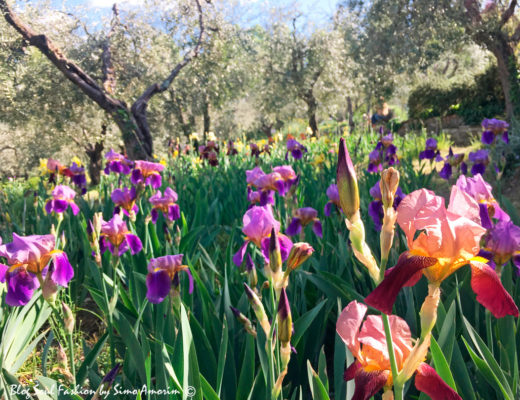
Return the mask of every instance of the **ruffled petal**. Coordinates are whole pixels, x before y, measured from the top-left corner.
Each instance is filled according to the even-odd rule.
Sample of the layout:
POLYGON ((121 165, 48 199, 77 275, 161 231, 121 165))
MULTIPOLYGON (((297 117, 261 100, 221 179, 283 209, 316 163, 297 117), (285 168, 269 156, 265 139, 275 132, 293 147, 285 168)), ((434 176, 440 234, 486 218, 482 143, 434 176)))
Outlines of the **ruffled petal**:
POLYGON ((286 234, 290 236, 294 236, 299 234, 301 231, 301 222, 299 218, 295 217, 294 217, 288 227, 286 231, 286 234))
POLYGON ((248 243, 249 245, 249 240, 246 240, 242 245, 238 251, 234 254, 233 259, 233 263, 238 267, 240 267, 242 264, 247 248, 248 243))
POLYGON ((9 266, 4 264, 0 264, 0 282, 4 283, 5 282, 5 278, 6 274, 9 269, 9 266))
POLYGON ((122 243, 127 243, 132 255, 136 254, 142 250, 142 243, 139 237, 133 234, 127 234, 124 242, 122 243))
POLYGON ((158 217, 158 213, 157 209, 153 208, 151 211, 151 215, 152 223, 155 224, 156 224, 158 217))
POLYGON ((484 131, 481 137, 482 143, 487 144, 489 144, 488 145, 493 143, 495 136, 493 132, 491 131, 484 131))
POLYGON ((77 215, 78 214, 80 210, 78 206, 73 202, 70 202, 69 205, 73 213, 73 215, 77 215))
POLYGON ((411 255, 407 251, 400 256, 396 265, 388 275, 383 280, 365 299, 365 303, 387 314, 391 314, 394 303, 400 290, 417 272, 434 265, 438 261, 434 258, 411 255))
POLYGON ((180 218, 180 207, 176 204, 172 205, 171 205, 168 210, 168 216, 171 221, 176 220, 180 218))
POLYGON ((162 302, 166 297, 169 293, 171 286, 171 280, 169 275, 167 271, 163 270, 160 270, 156 272, 149 273, 146 278, 147 292, 146 296, 149 301, 156 304, 162 302))
POLYGON ((421 363, 418 367, 415 378, 415 387, 420 391, 430 396, 432 400, 463 400, 448 384, 447 385, 432 367, 425 363, 421 363))
POLYGON ((361 327, 364 317, 367 311, 367 306, 354 300, 351 302, 344 308, 339 317, 336 324, 336 331, 342 339, 352 354, 356 359, 360 358, 360 344, 358 339, 360 327, 361 327))
POLYGON ((330 202, 327 202, 324 208, 324 212, 325 216, 329 217, 331 213, 332 209, 332 207, 333 203, 329 201, 330 202))
POLYGON ((349 381, 355 378, 355 376, 359 369, 362 368, 362 364, 358 361, 356 360, 345 370, 343 378, 344 378, 344 381, 349 381))
POLYGON ((74 275, 74 271, 71 265, 65 252, 61 252, 53 257, 54 267, 51 275, 51 279, 58 285, 65 287, 68 287, 68 282, 72 279, 74 275))
POLYGON ((507 315, 511 315, 515 317, 519 317, 519 310, 511 296, 504 288, 497 273, 488 265, 477 261, 471 261, 471 268, 472 273, 471 282, 471 286, 473 290, 477 295, 476 300, 489 310, 497 318, 501 318, 507 315))
POLYGON ((362 368, 357 371, 354 379, 355 383, 355 390, 353 396, 351 400, 368 400, 382 389, 386 383, 388 379, 390 372, 386 370, 378 370, 367 372, 362 368))
POLYGON ((11 306, 22 306, 28 303, 32 297, 34 291, 37 287, 37 281, 35 277, 30 274, 23 268, 20 268, 8 276, 7 292, 6 297, 6 303, 11 306))
POLYGON ((323 234, 322 233, 322 225, 320 221, 319 220, 315 220, 315 221, 312 228, 314 233, 319 237, 322 238, 323 234))
POLYGON ((279 234, 278 237, 279 244, 282 261, 283 262, 287 260, 290 252, 292 248, 293 244, 290 238, 282 234, 279 234))

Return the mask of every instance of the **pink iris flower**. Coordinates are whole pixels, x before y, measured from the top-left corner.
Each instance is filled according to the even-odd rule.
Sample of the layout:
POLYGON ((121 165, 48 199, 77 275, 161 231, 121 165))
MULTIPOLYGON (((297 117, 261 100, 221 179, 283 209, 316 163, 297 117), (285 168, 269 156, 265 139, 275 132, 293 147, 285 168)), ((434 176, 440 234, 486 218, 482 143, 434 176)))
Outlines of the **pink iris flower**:
MULTIPOLYGON (((247 245, 251 242, 261 249, 263 255, 266 262, 269 260, 269 239, 273 228, 278 233, 280 230, 280 223, 274 217, 270 206, 261 207, 259 206, 253 206, 243 215, 243 227, 242 231, 246 236, 244 242, 239 250, 233 257, 233 262, 239 267, 242 263, 247 249, 247 245)), ((282 234, 277 234, 283 262, 287 259, 292 246, 292 242, 288 237, 282 234)))
MULTIPOLYGON (((369 315, 363 323, 368 308, 363 304, 353 301, 344 308, 338 319, 336 326, 336 330, 356 360, 346 369, 344 376, 346 382, 354 378, 355 388, 352 400, 367 400, 384 388, 390 389, 393 384, 389 354, 381 316, 369 315)), ((415 371, 415 385, 418 390, 424 392, 434 400, 451 400, 462 399, 459 395, 443 381, 433 368, 426 364, 420 359, 409 359, 413 347, 410 329, 405 321, 399 317, 391 315, 389 320, 398 371, 402 371, 404 367, 411 371, 415 371), (407 363, 414 363, 414 365, 406 365, 407 363)))
POLYGON ((40 280, 50 278, 51 284, 66 287, 74 275, 74 271, 65 252, 55 249, 55 237, 51 235, 34 235, 23 237, 13 233, 13 242, 6 244, 0 245, 0 256, 7 258, 7 265, 0 263, 0 282, 6 282, 7 286, 6 303, 12 306, 22 306, 29 302, 34 292, 40 285, 40 280))
POLYGON ((79 210, 78 206, 74 203, 74 199, 76 195, 76 193, 73 189, 68 186, 64 185, 57 185, 52 192, 52 198, 46 203, 45 208, 46 212, 49 214, 53 212, 58 213, 62 213, 66 211, 68 207, 70 207, 74 215, 78 215, 79 210))
POLYGON ((480 249, 480 239, 486 231, 480 224, 480 210, 477 202, 470 195, 453 185, 448 209, 445 205, 444 199, 425 189, 416 190, 403 199, 397 209, 397 222, 406 235, 409 251, 401 255, 396 266, 388 270, 384 279, 379 285, 365 300, 367 304, 376 308, 385 313, 390 314, 398 293, 403 286, 413 286, 423 274, 432 285, 439 286, 444 279, 466 264, 470 264, 472 273, 471 286, 477 297, 477 301, 487 308, 498 318, 508 315, 518 316, 518 309, 512 298, 503 286, 496 272, 488 265, 475 258, 480 249))

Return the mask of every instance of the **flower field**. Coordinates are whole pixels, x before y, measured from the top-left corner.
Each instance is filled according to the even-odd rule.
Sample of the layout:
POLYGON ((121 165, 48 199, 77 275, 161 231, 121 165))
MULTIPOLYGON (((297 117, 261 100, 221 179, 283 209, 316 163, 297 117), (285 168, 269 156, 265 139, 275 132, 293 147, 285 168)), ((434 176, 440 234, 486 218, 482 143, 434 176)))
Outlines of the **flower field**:
POLYGON ((446 136, 428 137, 417 133, 399 137, 382 131, 317 137, 275 134, 268 142, 220 142, 215 138, 200 146, 195 136, 188 147, 172 143, 165 159, 132 161, 115 150, 106 152, 100 185, 89 186, 85 167, 78 161, 66 166, 61 160, 45 159, 40 178, 4 183, 0 195, 0 338, 0 399, 99 399, 103 398, 256 400, 261 399, 519 399, 519 382, 520 218, 510 200, 500 194, 506 160, 497 149, 499 142, 509 142, 507 122, 484 119, 481 143, 463 151, 453 151, 446 136))

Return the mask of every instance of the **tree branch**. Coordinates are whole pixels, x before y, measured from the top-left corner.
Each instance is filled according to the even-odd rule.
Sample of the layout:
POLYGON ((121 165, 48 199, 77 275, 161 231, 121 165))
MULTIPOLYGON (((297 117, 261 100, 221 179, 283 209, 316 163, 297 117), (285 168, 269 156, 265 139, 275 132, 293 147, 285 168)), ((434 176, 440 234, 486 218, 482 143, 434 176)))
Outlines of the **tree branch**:
POLYGON ((116 27, 119 23, 119 11, 115 2, 112 8, 113 15, 110 28, 103 46, 103 49, 101 57, 102 61, 103 85, 104 90, 109 94, 113 94, 115 90, 116 84, 115 72, 112 61, 111 42, 111 38, 114 33, 116 27))
POLYGON ((194 48, 187 52, 184 57, 172 70, 167 78, 160 83, 155 83, 149 86, 137 100, 133 104, 131 107, 131 111, 139 127, 145 135, 150 135, 146 114, 148 103, 152 97, 159 93, 166 91, 176 77, 180 72, 190 61, 198 56, 202 44, 205 31, 202 8, 199 0, 195 0, 198 12, 199 32, 198 40, 194 48))
POLYGON ((513 15, 514 14, 517 3, 517 0, 511 0, 511 1, 508 8, 505 10, 501 17, 501 23, 500 21, 501 26, 505 25, 508 21, 513 15))
POLYGON ((32 28, 25 24, 18 17, 7 3, 7 0, 0 0, 0 10, 3 14, 6 21, 30 44, 38 48, 64 75, 102 108, 108 112, 112 112, 119 107, 123 105, 123 103, 106 95, 96 81, 73 62, 67 59, 58 47, 44 34, 38 34, 32 30, 32 28))
POLYGON ((473 25, 475 25, 479 24, 482 20, 479 3, 477 0, 465 0, 464 3, 467 13, 473 25))

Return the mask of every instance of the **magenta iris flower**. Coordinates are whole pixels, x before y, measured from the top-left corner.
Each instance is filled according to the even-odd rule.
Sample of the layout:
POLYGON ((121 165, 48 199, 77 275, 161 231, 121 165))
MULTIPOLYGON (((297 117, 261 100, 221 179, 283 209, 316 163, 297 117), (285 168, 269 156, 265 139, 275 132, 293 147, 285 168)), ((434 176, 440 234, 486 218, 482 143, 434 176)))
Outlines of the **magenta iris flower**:
POLYGON ((71 188, 65 185, 57 185, 52 192, 52 198, 46 203, 45 208, 46 212, 49 214, 53 212, 57 213, 62 213, 66 211, 68 207, 70 207, 74 215, 78 215, 79 210, 78 206, 74 203, 74 199, 77 193, 71 188))
POLYGON ((497 119, 484 119, 482 122, 482 126, 484 130, 481 137, 482 143, 486 144, 490 144, 494 143, 496 136, 501 135, 502 140, 507 144, 509 143, 508 132, 509 124, 505 121, 497 119))
POLYGON ((331 215, 332 208, 334 205, 338 211, 342 211, 341 210, 339 195, 338 188, 336 184, 332 184, 327 188, 326 195, 328 196, 329 200, 326 204, 324 208, 324 213, 327 217, 331 215))
POLYGON ((111 197, 112 200, 117 207, 114 211, 115 213, 119 213, 119 209, 123 210, 124 214, 130 217, 135 217, 140 208, 136 205, 137 195, 135 186, 130 189, 126 187, 122 189, 116 189, 112 192, 111 197))
POLYGON ((499 221, 509 221, 510 219, 509 215, 503 210, 493 196, 491 185, 484 180, 480 174, 476 174, 474 177, 468 178, 462 175, 458 179, 456 183, 457 187, 467 193, 476 200, 480 208, 480 217, 482 226, 487 229, 491 229, 493 225, 492 218, 496 219, 499 221))
POLYGON ((107 161, 106 166, 104 171, 107 176, 112 172, 119 174, 123 174, 128 175, 131 171, 131 167, 133 163, 123 155, 114 151, 113 149, 106 153, 105 157, 107 161))
POLYGON ((312 228, 314 233, 321 238, 322 236, 322 226, 320 221, 318 218, 318 212, 313 208, 309 207, 305 207, 294 210, 293 214, 293 218, 286 231, 286 235, 293 236, 298 234, 301 232, 302 228, 311 223, 313 224, 312 228))
POLYGON ((187 265, 183 265, 182 262, 183 254, 176 255, 169 255, 152 259, 150 261, 148 265, 148 273, 146 278, 147 292, 147 299, 152 303, 156 304, 162 302, 168 295, 171 289, 172 285, 178 285, 178 272, 185 271, 187 272, 190 279, 190 286, 189 293, 193 292, 193 281, 187 265))
POLYGON ((74 271, 65 252, 55 249, 55 237, 51 235, 34 235, 23 237, 13 233, 13 242, 0 246, 0 256, 7 258, 7 265, 0 263, 0 282, 6 282, 7 288, 6 303, 11 306, 23 306, 29 302, 34 292, 40 285, 40 280, 50 281, 51 285, 67 287, 69 281, 74 277, 74 271))
POLYGON ((255 195, 252 194, 251 200, 259 200, 261 207, 269 203, 273 195, 268 192, 275 191, 283 197, 293 186, 297 185, 299 179, 291 166, 284 165, 273 168, 273 172, 266 174, 259 167, 246 171, 246 180, 249 185, 257 188, 261 192, 261 196, 255 195))
MULTIPOLYGON (((380 187, 380 182, 378 181, 369 191, 370 195, 375 199, 369 204, 368 212, 374 223, 375 230, 380 232, 382 225, 384 214, 383 208, 382 195, 380 187)), ((396 209, 401 201, 406 195, 402 191, 400 187, 398 187, 395 194, 393 207, 396 209)))
POLYGON ((163 215, 168 221, 172 221, 176 220, 180 218, 180 208, 176 203, 178 196, 176 192, 172 189, 168 187, 164 192, 164 197, 161 193, 161 191, 157 191, 149 200, 153 207, 151 213, 152 218, 152 222, 155 224, 158 218, 159 211, 161 211, 163 215))
POLYGON ((110 221, 107 222, 103 221, 101 227, 100 249, 103 254, 108 248, 113 255, 117 251, 118 255, 121 255, 130 249, 131 254, 135 255, 142 250, 142 243, 138 236, 131 233, 119 214, 115 214, 110 221))
POLYGON ((137 185, 141 183, 152 186, 152 188, 157 189, 161 186, 162 182, 161 173, 164 169, 164 165, 147 161, 139 160, 135 161, 134 170, 132 171, 131 180, 132 184, 137 185))
POLYGON ((438 149, 438 144, 436 139, 434 138, 428 138, 426 141, 425 147, 424 151, 420 152, 419 157, 420 160, 427 159, 432 160, 434 159, 438 162, 443 160, 438 149))
POLYGON ((468 158, 473 164, 471 171, 472 175, 476 175, 479 174, 484 175, 486 168, 490 161, 489 156, 489 151, 485 149, 481 149, 470 153, 468 158))
MULTIPOLYGON (((243 227, 242 231, 246 236, 242 245, 238 251, 233 257, 233 262, 239 267, 242 263, 249 243, 251 242, 261 249, 263 255, 266 262, 269 260, 269 240, 272 229, 279 233, 280 227, 280 223, 273 217, 271 206, 253 206, 243 215, 243 227)), ((278 238, 283 262, 286 260, 292 247, 292 242, 288 237, 278 233, 278 238)))
POLYGON ((293 139, 289 139, 287 142, 287 150, 285 155, 285 159, 287 162, 288 158, 288 155, 290 152, 293 158, 298 160, 302 158, 304 153, 308 152, 307 148, 297 141, 298 140, 293 139))

